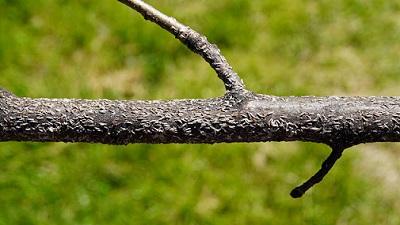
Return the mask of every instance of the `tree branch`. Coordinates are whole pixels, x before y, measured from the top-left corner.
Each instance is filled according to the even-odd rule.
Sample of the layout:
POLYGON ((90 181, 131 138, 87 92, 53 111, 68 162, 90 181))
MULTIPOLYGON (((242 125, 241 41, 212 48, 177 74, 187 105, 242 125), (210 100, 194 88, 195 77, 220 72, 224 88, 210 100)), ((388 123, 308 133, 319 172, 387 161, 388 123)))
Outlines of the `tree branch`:
POLYGON ((255 94, 246 90, 243 83, 222 55, 216 45, 209 43, 206 38, 190 28, 163 14, 151 6, 139 0, 118 0, 141 13, 145 18, 154 22, 171 33, 194 52, 202 56, 216 72, 225 85, 227 92, 223 97, 209 99, 158 101, 88 100, 70 99, 37 99, 17 97, 0 87, 0 141, 76 142, 114 144, 145 143, 207 143, 240 142, 293 141, 307 141, 327 144, 333 147, 332 153, 323 163, 320 170, 306 182, 291 192, 292 197, 300 197, 311 187, 321 181, 340 157, 345 148, 362 143, 379 142, 400 142, 400 97, 280 97, 255 94))
POLYGON ((301 185, 293 189, 290 194, 293 198, 298 198, 302 197, 305 192, 315 185, 323 180, 323 179, 332 168, 336 162, 342 155, 342 154, 344 150, 345 149, 333 147, 331 153, 328 157, 322 164, 320 169, 310 178, 304 183, 301 185))
POLYGON ((0 100, 0 141, 35 141, 94 142, 108 144, 148 143, 207 143, 240 142, 291 141, 308 141, 326 144, 332 146, 339 145, 349 147, 360 143, 400 141, 400 98, 396 97, 278 97, 248 93, 240 96, 228 95, 223 97, 210 99, 155 101, 86 100, 70 99, 41 99, 21 98, 10 95, 3 94, 0 100))
POLYGON ((228 92, 246 92, 244 84, 236 72, 234 71, 225 58, 220 52, 220 49, 215 45, 208 42, 207 38, 189 27, 182 24, 172 17, 167 16, 148 4, 140 0, 117 0, 120 2, 139 12, 147 20, 154 22, 167 31, 172 34, 191 50, 196 53, 202 56, 205 61, 207 61, 216 72, 218 76, 224 83, 225 87, 228 92))

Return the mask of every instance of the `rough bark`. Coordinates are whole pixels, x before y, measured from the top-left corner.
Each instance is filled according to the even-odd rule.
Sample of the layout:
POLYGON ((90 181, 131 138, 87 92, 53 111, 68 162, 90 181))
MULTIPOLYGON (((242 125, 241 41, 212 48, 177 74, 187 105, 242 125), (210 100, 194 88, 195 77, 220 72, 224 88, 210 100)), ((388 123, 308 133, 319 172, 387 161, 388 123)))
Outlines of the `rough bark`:
POLYGON ((208 42, 207 38, 172 18, 165 15, 141 0, 118 0, 143 15, 147 19, 157 24, 172 34, 191 50, 204 58, 216 72, 219 78, 224 82, 226 94, 220 98, 161 101, 84 100, 74 99, 35 99, 18 97, 0 88, 0 141, 76 142, 114 144, 145 143, 205 143, 236 142, 297 141, 307 141, 327 144, 332 148, 332 152, 322 165, 320 170, 307 181, 293 190, 290 195, 296 198, 301 196, 312 186, 321 181, 348 147, 362 143, 377 142, 400 142, 400 97, 281 97, 255 94, 249 91, 221 53, 217 46, 208 42))
POLYGON ((279 97, 247 93, 243 95, 228 94, 221 98, 160 101, 141 101, 54 99, 36 99, 16 97, 3 91, 0 100, 0 141, 33 141, 92 142, 108 144, 147 143, 207 143, 240 142, 291 141, 311 141, 344 148, 361 143, 400 141, 400 98, 394 97, 279 97))

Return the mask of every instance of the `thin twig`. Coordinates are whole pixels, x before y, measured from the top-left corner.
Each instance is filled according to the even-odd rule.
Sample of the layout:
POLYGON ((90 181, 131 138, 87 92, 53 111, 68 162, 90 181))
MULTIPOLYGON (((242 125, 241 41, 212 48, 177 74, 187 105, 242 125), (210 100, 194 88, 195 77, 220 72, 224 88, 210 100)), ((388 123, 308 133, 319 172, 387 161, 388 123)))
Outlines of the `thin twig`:
POLYGON ((221 54, 220 50, 216 45, 209 42, 206 37, 195 31, 189 27, 179 22, 174 17, 169 17, 148 4, 140 0, 117 0, 120 2, 128 6, 143 15, 146 20, 149 20, 155 23, 172 34, 191 50, 203 57, 217 73, 219 78, 224 82, 225 87, 228 92, 234 92, 241 93, 246 92, 243 82, 237 74, 228 63, 224 56, 221 54))
POLYGON ((323 180, 323 179, 332 168, 338 159, 342 156, 343 148, 339 148, 333 147, 331 152, 327 159, 323 162, 320 169, 310 178, 307 181, 293 189, 290 194, 293 198, 298 198, 302 197, 305 192, 315 185, 323 180))

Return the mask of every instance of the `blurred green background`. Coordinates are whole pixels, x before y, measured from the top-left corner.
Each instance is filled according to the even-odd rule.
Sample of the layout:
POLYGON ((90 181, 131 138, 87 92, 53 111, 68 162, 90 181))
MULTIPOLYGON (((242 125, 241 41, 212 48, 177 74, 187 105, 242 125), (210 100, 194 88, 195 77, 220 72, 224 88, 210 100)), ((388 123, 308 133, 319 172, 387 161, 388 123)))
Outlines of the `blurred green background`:
MULTIPOLYGON (((400 144, 369 144, 351 148, 324 181, 298 201, 289 197, 290 190, 310 176, 330 151, 323 145, 300 143, 268 143, 201 145, 132 145, 120 147, 93 144, 33 143, 0 143, 0 224, 217 224, 221 225, 250 224, 400 224, 400 144)), ((400 82, 400 2, 383 0, 340 0, 336 1, 272 0, 259 1, 239 0, 166 0, 162 1, 148 0, 156 7, 207 35, 211 41, 217 44, 251 90, 261 93, 277 95, 397 95, 400 82)), ((20 96, 62 98, 154 99, 203 98, 223 95, 223 86, 209 66, 183 46, 170 35, 115 0, 0 0, 0 85, 20 96)))

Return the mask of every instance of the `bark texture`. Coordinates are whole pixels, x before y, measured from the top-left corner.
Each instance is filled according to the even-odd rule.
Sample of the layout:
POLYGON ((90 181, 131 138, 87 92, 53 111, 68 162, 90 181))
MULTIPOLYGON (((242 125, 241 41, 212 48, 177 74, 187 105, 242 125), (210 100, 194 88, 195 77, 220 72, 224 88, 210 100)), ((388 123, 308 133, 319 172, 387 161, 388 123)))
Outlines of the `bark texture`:
POLYGON ((394 97, 278 97, 248 93, 241 95, 228 94, 220 98, 162 101, 126 101, 62 99, 42 99, 20 98, 3 91, 0 100, 0 141, 52 141, 75 142, 94 142, 108 144, 149 143, 205 143, 238 142, 293 141, 311 141, 344 148, 361 143, 400 141, 400 98, 394 97))

